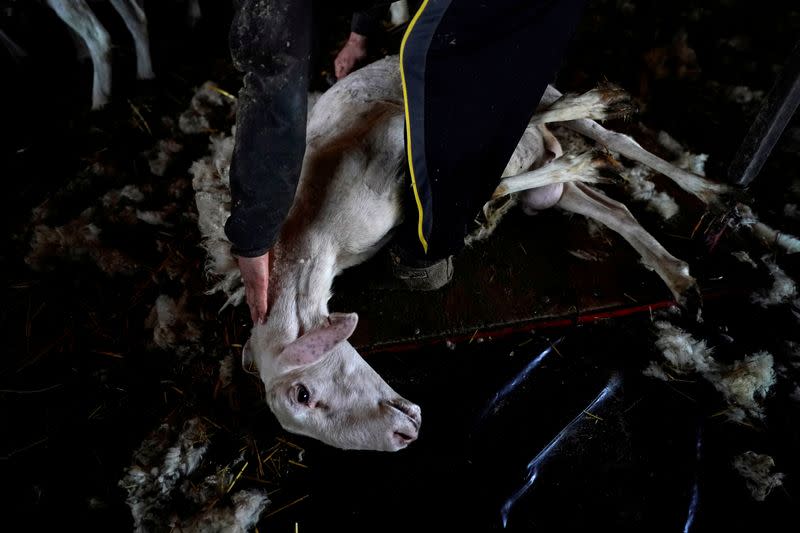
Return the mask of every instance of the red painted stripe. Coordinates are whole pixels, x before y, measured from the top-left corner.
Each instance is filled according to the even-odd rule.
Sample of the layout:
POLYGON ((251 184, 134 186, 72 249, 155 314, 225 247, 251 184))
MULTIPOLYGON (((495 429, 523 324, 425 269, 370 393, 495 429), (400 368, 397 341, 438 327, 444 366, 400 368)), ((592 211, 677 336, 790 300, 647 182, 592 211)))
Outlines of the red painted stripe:
MULTIPOLYGON (((425 347, 442 344, 449 340, 454 343, 473 342, 477 339, 494 338, 502 338, 512 334, 528 332, 534 330, 558 328, 593 323, 602 320, 614 319, 677 306, 675 300, 666 300, 649 304, 617 307, 612 309, 591 312, 570 318, 565 318, 525 321, 513 325, 479 331, 472 334, 466 334, 450 336, 432 337, 413 341, 393 343, 359 350, 362 355, 381 353, 394 353, 410 351, 425 347)), ((702 294, 704 301, 714 300, 743 291, 726 289, 702 294)))

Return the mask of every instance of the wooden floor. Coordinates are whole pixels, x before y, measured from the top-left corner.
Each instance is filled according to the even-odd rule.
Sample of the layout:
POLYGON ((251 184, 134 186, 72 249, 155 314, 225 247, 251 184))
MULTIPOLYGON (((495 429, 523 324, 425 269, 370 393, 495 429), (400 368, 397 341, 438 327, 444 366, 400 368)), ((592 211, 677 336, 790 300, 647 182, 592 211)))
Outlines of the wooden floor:
MULTIPOLYGON (((371 282, 383 275, 380 256, 343 274, 335 284, 331 309, 337 311, 357 311, 361 317, 352 340, 364 352, 397 349, 447 340, 458 342, 533 327, 559 319, 576 320, 579 316, 623 308, 637 308, 646 313, 649 307, 663 307, 672 301, 671 294, 656 274, 645 269, 634 250, 617 235, 608 231, 592 237, 585 218, 553 210, 530 218, 517 211, 510 213, 490 239, 464 251, 455 258, 455 277, 447 287, 435 292, 388 291, 370 288, 371 282)), ((685 248, 688 241, 683 243, 673 235, 661 241, 671 252, 695 266, 692 257, 683 256, 670 245, 685 248)), ((667 228, 647 228, 658 238, 670 233, 667 228)), ((686 229, 669 228, 677 232, 691 233, 691 224, 686 229)), ((692 216, 683 216, 690 224, 692 216)), ((661 223, 653 217, 651 224, 661 223)))

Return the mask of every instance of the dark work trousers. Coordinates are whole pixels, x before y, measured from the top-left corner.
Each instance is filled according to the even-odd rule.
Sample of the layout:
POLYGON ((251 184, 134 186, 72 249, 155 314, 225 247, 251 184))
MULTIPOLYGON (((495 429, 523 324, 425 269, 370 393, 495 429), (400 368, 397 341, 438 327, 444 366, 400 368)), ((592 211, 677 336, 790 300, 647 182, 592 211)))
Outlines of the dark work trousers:
MULTIPOLYGON (((437 259, 454 253, 462 247, 467 228, 494 187, 532 115, 545 88, 554 75, 580 13, 584 0, 424 0, 408 26, 401 47, 410 182, 405 224, 398 234, 399 244, 415 259, 437 259)), ((239 94, 236 141, 230 171, 232 206, 225 230, 237 256, 260 256, 272 247, 294 198, 305 148, 306 106, 312 38, 311 0, 238 0, 230 31, 230 47, 235 66, 244 73, 244 85, 239 94)), ((389 2, 353 0, 354 7, 389 2)))
POLYGON ((410 184, 407 202, 407 222, 397 238, 404 250, 418 259, 437 260, 459 251, 472 221, 491 194, 534 112, 548 83, 552 81, 581 13, 584 0, 426 0, 411 20, 401 46, 401 60, 406 109, 406 137, 410 184))

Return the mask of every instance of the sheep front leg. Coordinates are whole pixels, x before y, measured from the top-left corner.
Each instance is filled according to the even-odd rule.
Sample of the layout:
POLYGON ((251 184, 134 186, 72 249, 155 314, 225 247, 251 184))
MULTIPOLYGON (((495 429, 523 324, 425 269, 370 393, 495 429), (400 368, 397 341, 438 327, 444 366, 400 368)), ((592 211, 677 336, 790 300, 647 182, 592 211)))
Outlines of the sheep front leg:
POLYGON ((153 79, 155 76, 153 72, 149 47, 149 39, 147 23, 147 19, 144 11, 138 4, 136 0, 110 0, 112 5, 122 18, 128 30, 131 34, 134 40, 137 64, 137 77, 142 80, 153 79))
POLYGON ((579 182, 564 183, 562 196, 556 205, 564 210, 580 214, 600 222, 623 237, 640 255, 643 263, 654 270, 666 284, 677 302, 693 316, 699 317, 700 294, 696 282, 689 272, 688 264, 672 255, 650 234, 635 219, 626 206, 608 197, 596 189, 579 182))
POLYGON ((58 17, 80 36, 89 50, 94 70, 93 80, 92 109, 99 109, 106 105, 110 97, 111 91, 111 48, 109 35, 87 4, 85 0, 47 0, 49 6, 54 10, 58 17))

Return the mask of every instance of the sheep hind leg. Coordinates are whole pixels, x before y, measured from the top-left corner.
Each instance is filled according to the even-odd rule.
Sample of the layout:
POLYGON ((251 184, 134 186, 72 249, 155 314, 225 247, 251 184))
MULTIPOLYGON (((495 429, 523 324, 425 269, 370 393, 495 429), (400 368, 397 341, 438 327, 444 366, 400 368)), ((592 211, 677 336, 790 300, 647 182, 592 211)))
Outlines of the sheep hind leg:
POLYGON ((530 124, 542 124, 582 119, 603 120, 614 118, 626 118, 635 112, 635 108, 631 102, 629 96, 622 88, 609 83, 605 83, 581 95, 562 95, 557 99, 543 99, 543 103, 531 119, 530 124))
POLYGON ((563 193, 556 206, 567 211, 583 215, 601 223, 622 236, 639 254, 644 265, 653 269, 667 286, 678 304, 692 317, 700 318, 701 295, 695 280, 689 273, 689 267, 687 263, 671 255, 656 239, 641 226, 625 205, 610 198, 599 191, 583 183, 565 183, 563 193))
MULTIPOLYGON (((634 161, 639 162, 664 175, 673 181, 681 188, 707 204, 713 204, 719 202, 719 197, 731 189, 727 186, 710 180, 677 167, 642 148, 635 140, 626 135, 606 129, 595 121, 585 117, 577 117, 563 122, 564 126, 591 139, 612 150, 634 161)), ((548 86, 542 100, 542 106, 551 106, 564 96, 552 86, 548 86)))

